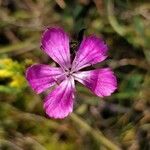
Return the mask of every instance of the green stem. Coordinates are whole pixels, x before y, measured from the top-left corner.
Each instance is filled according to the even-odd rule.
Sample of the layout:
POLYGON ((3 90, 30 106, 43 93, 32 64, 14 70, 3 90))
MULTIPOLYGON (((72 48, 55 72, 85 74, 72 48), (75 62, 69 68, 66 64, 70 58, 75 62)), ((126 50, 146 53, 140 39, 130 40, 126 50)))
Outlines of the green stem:
POLYGON ((27 49, 29 48, 32 49, 36 48, 35 44, 32 44, 32 41, 25 41, 25 42, 14 44, 9 46, 3 47, 0 48, 0 54, 11 52, 17 51, 21 49, 24 49, 22 50, 27 49))
POLYGON ((114 14, 114 7, 113 2, 115 1, 111 0, 106 0, 106 7, 107 11, 108 19, 110 23, 110 24, 113 28, 120 36, 124 36, 126 33, 125 29, 123 29, 125 28, 121 26, 118 22, 114 14))
POLYGON ((74 113, 72 113, 71 118, 73 121, 77 123, 80 127, 87 132, 89 132, 98 142, 104 146, 109 150, 120 150, 120 148, 105 137, 104 136, 99 130, 96 130, 94 129, 85 122, 84 120, 74 113))
POLYGON ((57 129, 59 126, 60 125, 56 122, 52 120, 48 119, 45 118, 45 117, 35 114, 27 112, 20 111, 20 110, 9 104, 4 102, 0 102, 0 105, 7 110, 7 114, 10 115, 8 114, 12 115, 13 114, 14 119, 19 120, 17 119, 22 119, 34 121, 42 124, 45 125, 49 126, 51 128, 57 129))

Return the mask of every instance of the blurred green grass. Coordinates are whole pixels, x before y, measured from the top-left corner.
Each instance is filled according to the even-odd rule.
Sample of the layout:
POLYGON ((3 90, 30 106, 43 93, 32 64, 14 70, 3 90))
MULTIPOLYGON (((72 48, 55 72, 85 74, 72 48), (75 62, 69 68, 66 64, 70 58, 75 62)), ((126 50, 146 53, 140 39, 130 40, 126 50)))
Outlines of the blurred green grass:
POLYGON ((5 150, 59 150, 72 150, 76 149, 87 150, 106 150, 108 149, 149 150, 150 148, 150 71, 150 4, 148 0, 137 1, 125 0, 57 0, 21 0, 4 0, 0 2, 0 149, 5 150), (109 46, 109 58, 103 63, 95 65, 95 67, 111 66, 117 75, 118 81, 118 90, 112 96, 101 99, 95 96, 87 89, 79 84, 77 84, 77 88, 76 99, 74 107, 74 114, 63 120, 56 120, 48 119, 44 113, 42 107, 42 101, 45 94, 39 96, 34 93, 27 84, 25 77, 25 71, 27 67, 35 63, 53 64, 51 59, 40 51, 40 37, 43 30, 49 26, 62 26, 69 34, 73 39, 81 29, 86 28, 85 34, 96 34, 104 38, 109 46))

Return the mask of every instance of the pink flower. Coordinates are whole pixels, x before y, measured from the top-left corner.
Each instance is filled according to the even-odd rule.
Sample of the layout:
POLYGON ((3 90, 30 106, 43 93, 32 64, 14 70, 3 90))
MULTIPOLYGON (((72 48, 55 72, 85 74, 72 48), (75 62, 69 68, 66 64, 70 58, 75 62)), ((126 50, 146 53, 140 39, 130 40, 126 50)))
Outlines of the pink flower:
POLYGON ((27 69, 26 73, 26 77, 30 85, 35 92, 39 94, 48 88, 52 86, 56 85, 56 88, 45 98, 44 103, 44 108, 48 116, 54 118, 63 118, 73 111, 73 107, 75 90, 75 80, 83 84, 99 97, 109 96, 114 92, 117 87, 117 83, 116 78, 114 74, 110 68, 98 69, 87 71, 80 71, 84 68, 105 60, 107 56, 107 52, 108 48, 106 44, 99 38, 93 35, 84 38, 80 45, 75 57, 74 60, 71 60, 69 45, 70 39, 69 41, 69 36, 65 33, 63 29, 59 28, 48 28, 43 34, 41 41, 43 51, 47 53, 60 67, 52 67, 48 65, 41 64, 37 64, 32 66, 27 69))

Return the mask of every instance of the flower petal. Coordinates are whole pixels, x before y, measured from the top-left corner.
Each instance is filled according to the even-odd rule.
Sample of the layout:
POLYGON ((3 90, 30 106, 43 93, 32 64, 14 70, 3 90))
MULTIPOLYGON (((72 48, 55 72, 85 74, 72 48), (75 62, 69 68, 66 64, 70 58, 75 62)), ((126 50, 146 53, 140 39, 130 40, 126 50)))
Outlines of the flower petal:
POLYGON ((62 67, 65 69, 66 69, 70 68, 71 64, 69 63, 71 63, 70 58, 69 41, 69 36, 65 33, 63 29, 59 28, 48 28, 43 34, 41 41, 41 44, 44 51, 55 61, 62 67))
POLYGON ((63 72, 61 68, 50 67, 49 65, 39 64, 35 65, 34 65, 28 68, 26 72, 26 78, 28 81, 33 90, 35 90, 38 94, 42 92, 46 89, 52 86, 56 83, 62 81, 64 78, 63 72))
POLYGON ((116 77, 112 71, 108 68, 103 68, 105 69, 99 69, 88 71, 83 71, 76 73, 74 73, 75 79, 76 80, 78 81, 87 87, 94 93, 98 96, 102 97, 106 96, 110 96, 112 92, 113 93, 117 88, 117 82, 116 77))
POLYGON ((72 112, 73 108, 74 92, 75 91, 74 84, 74 79, 67 79, 65 80, 58 86, 46 97, 44 104, 44 108, 46 112, 46 113, 49 117, 56 118, 63 118, 67 116, 68 114, 72 112))
POLYGON ((80 45, 79 50, 78 50, 74 60, 73 63, 72 71, 73 69, 73 71, 77 71, 85 67, 95 64, 104 60, 107 56, 106 54, 108 49, 107 45, 105 44, 103 40, 95 36, 92 35, 84 39, 83 40, 80 45))

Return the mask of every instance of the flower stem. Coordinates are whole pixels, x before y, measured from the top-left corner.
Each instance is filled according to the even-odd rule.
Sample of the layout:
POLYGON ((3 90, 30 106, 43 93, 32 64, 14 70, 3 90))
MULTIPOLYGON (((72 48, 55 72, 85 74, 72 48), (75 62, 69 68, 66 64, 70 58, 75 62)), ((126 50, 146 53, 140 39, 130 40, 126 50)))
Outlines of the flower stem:
POLYGON ((120 36, 124 36, 126 33, 125 27, 124 27, 118 23, 118 22, 114 14, 114 6, 113 2, 115 1, 112 0, 106 0, 106 7, 107 11, 108 19, 110 23, 110 24, 113 28, 120 36))
POLYGON ((73 121, 82 127, 83 131, 84 129, 85 131, 90 133, 98 142, 104 146, 109 150, 120 150, 120 148, 105 137, 104 136, 99 130, 96 130, 94 129, 85 122, 84 120, 74 113, 72 113, 71 118, 73 121))

